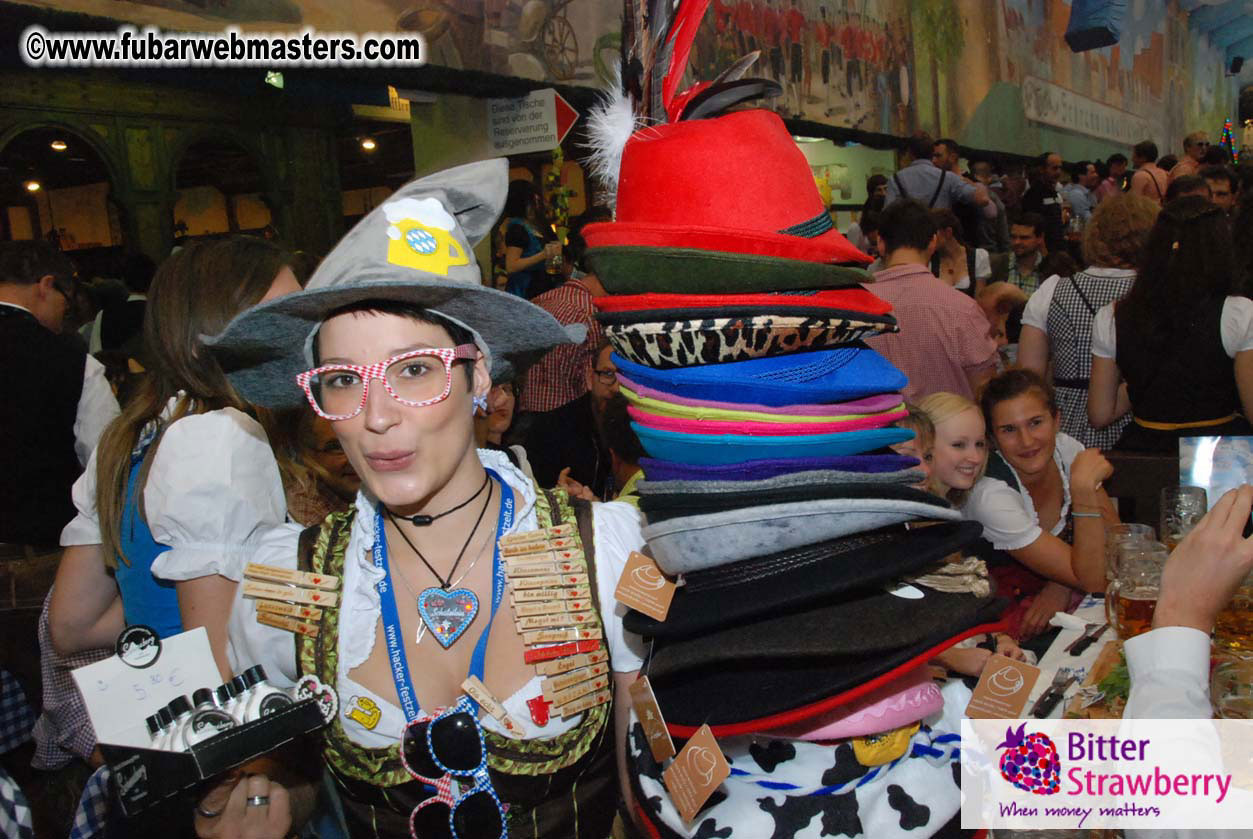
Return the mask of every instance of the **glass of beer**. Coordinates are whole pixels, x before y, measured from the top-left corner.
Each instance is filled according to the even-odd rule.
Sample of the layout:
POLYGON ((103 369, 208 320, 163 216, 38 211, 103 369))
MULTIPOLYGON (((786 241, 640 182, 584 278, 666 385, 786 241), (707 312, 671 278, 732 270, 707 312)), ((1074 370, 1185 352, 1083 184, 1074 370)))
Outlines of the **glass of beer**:
POLYGON ((1105 546, 1106 576, 1107 582, 1111 582, 1117 578, 1117 572, 1119 564, 1119 550, 1122 543, 1137 542, 1151 542, 1155 540, 1155 534, 1153 528, 1149 525, 1134 523, 1120 523, 1112 525, 1107 524, 1105 530, 1105 546))
POLYGON ((1240 658, 1253 658, 1253 574, 1244 580, 1233 599, 1216 617, 1214 633, 1214 641, 1217 646, 1240 658))
POLYGON ((1160 498, 1160 521, 1159 532, 1162 541, 1172 552, 1208 510, 1206 489, 1193 486, 1172 486, 1162 488, 1160 498))
POLYGON ((1165 546, 1156 542, 1126 542, 1121 545, 1118 574, 1107 588, 1105 606, 1107 619, 1115 628, 1120 638, 1125 640, 1150 630, 1160 588, 1161 572, 1170 553, 1165 546))
POLYGON ((1211 701, 1216 717, 1226 719, 1253 719, 1253 660, 1233 655, 1220 654, 1215 656, 1215 661, 1211 674, 1210 693, 1211 701))

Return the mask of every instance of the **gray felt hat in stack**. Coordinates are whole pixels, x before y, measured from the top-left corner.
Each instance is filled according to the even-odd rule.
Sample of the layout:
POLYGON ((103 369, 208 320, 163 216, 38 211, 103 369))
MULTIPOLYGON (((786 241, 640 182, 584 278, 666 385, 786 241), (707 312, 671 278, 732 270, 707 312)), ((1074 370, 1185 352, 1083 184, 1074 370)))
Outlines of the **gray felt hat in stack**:
POLYGON ((550 313, 519 297, 484 287, 472 247, 488 235, 501 214, 508 186, 507 160, 496 159, 461 166, 423 177, 404 186, 364 217, 322 261, 304 290, 260 304, 236 316, 219 335, 205 337, 239 394, 250 403, 273 408, 295 407, 304 400, 294 376, 314 366, 313 340, 326 315, 349 304, 370 300, 406 303, 421 307, 472 331, 477 346, 489 360, 494 380, 514 366, 521 366, 555 345, 583 341, 586 329, 581 325, 563 326, 550 313))

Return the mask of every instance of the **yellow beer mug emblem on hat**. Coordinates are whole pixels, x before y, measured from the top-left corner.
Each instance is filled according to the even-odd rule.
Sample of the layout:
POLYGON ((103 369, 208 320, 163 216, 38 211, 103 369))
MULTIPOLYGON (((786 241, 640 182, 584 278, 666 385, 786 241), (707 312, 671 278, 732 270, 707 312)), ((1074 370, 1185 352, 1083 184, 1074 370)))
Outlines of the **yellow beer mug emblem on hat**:
POLYGON ((433 198, 417 199, 405 198, 383 204, 383 210, 388 222, 388 263, 440 275, 447 275, 450 267, 469 264, 469 260, 462 247, 450 233, 456 222, 439 201, 433 198))

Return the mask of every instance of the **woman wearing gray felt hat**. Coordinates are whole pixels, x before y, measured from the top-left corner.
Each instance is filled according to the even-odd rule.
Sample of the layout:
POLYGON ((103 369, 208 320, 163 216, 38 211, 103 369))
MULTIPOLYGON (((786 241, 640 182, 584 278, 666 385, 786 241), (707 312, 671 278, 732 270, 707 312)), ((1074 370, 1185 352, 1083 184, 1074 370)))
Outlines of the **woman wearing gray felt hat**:
MULTIPOLYGON (((643 546, 637 511, 625 504, 588 504, 537 487, 500 452, 475 447, 473 416, 491 387, 491 374, 566 341, 582 340, 533 303, 482 286, 472 249, 497 220, 506 192, 507 162, 495 160, 463 166, 410 183, 365 217, 326 258, 304 291, 250 310, 209 341, 238 390, 256 404, 278 407, 306 402, 332 426, 363 485, 354 506, 302 534, 296 527, 263 538, 251 561, 286 568, 296 566, 341 580, 339 609, 325 609, 316 636, 297 633, 288 680, 311 672, 337 689, 341 707, 321 743, 324 761, 341 794, 350 835, 503 838, 516 823, 537 837, 609 836, 619 793, 614 746, 626 740, 613 711, 617 694, 636 677, 641 655, 625 642, 613 590, 629 553, 643 546)), ((223 819, 267 836, 264 808, 234 806, 243 793, 224 784, 201 801, 196 825, 202 835, 225 835, 223 819)), ((269 797, 267 809, 289 800, 293 821, 300 823, 305 811, 300 795, 269 797)), ((284 634, 245 620, 249 632, 284 634)), ((241 600, 235 610, 256 609, 252 600, 241 600)))

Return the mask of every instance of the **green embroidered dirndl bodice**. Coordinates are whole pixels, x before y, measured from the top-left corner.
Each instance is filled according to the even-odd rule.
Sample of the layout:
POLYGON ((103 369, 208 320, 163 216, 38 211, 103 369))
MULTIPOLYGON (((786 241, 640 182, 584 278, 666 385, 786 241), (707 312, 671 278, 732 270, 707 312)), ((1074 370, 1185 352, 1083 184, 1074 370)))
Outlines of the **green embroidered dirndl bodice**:
MULTIPOLYGON (((510 839, 525 837, 561 839, 604 839, 610 835, 618 797, 614 748, 613 701, 586 710, 578 727, 550 739, 514 740, 485 730, 489 773, 499 797, 508 805, 507 822, 510 839)), ((350 740, 337 716, 323 732, 323 756, 339 788, 351 837, 409 837, 409 816, 414 806, 430 794, 425 786, 411 777, 400 762, 399 744, 385 748, 366 748, 350 740)), ((320 526, 308 530, 317 540, 302 546, 301 567, 341 578, 356 508, 330 515, 320 526)), ((562 491, 540 491, 535 508, 540 529, 565 522, 577 522, 589 570, 591 595, 599 618, 591 508, 587 502, 573 501, 562 491)), ((338 683, 338 610, 327 610, 318 637, 297 636, 297 661, 301 674, 313 673, 329 686, 338 683)))

